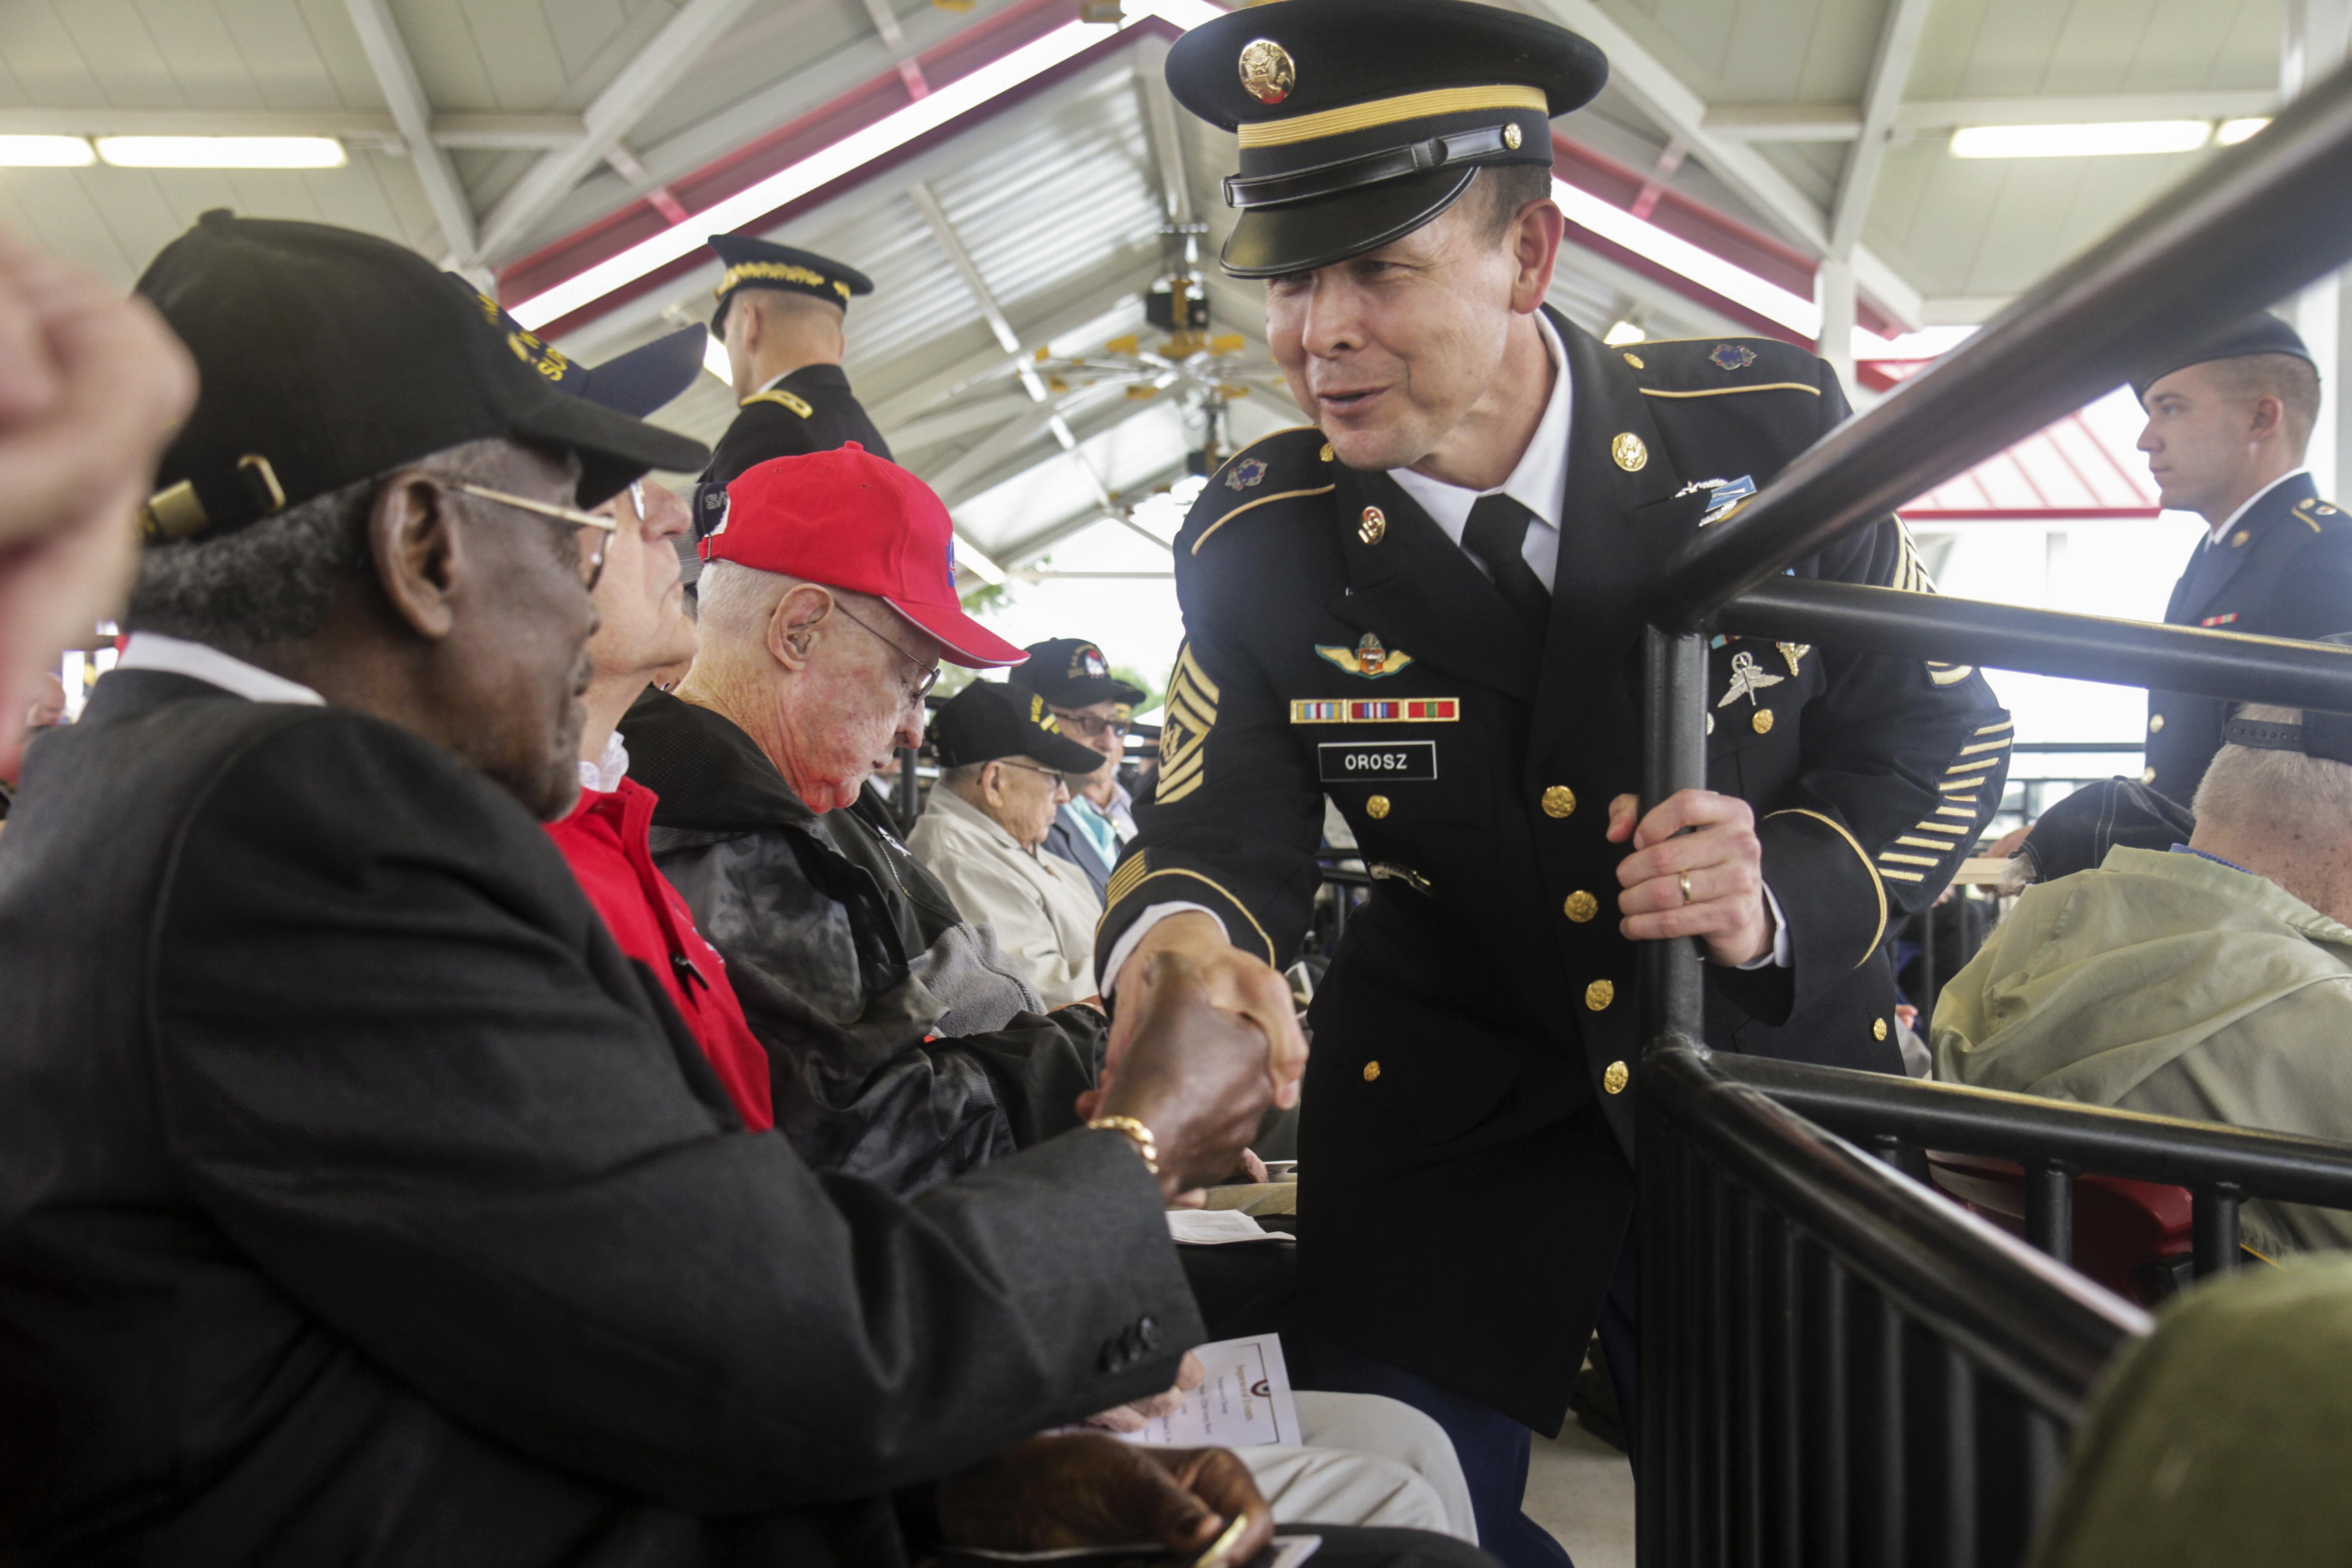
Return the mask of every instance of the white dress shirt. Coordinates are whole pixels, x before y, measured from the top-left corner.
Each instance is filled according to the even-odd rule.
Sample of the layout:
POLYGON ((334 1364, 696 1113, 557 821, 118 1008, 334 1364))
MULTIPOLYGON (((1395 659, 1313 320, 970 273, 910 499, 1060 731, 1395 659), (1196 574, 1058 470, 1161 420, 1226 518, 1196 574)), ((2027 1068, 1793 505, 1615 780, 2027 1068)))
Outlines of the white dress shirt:
POLYGON ((152 632, 132 633, 115 667, 119 669, 145 669, 189 676, 254 701, 325 705, 324 698, 313 689, 199 643, 152 632))

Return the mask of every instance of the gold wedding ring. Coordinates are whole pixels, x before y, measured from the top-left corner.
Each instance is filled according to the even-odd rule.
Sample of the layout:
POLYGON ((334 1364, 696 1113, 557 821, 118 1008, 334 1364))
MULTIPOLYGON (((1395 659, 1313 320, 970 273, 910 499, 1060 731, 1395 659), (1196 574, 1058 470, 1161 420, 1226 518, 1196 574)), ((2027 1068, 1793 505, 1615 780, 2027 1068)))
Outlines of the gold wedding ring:
POLYGON ((1686 906, 1693 901, 1693 895, 1690 873, 1685 871, 1679 875, 1679 883, 1682 903, 1686 906))

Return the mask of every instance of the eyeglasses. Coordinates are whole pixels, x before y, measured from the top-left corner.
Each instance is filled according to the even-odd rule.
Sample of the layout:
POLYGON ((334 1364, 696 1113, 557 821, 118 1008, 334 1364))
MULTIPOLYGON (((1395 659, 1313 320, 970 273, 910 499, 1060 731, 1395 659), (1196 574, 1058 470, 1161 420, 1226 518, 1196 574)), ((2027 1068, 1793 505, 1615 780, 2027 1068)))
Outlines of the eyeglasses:
MULTIPOLYGON (((595 531, 580 537, 583 550, 579 569, 583 588, 593 591, 601 576, 608 542, 619 526, 613 519, 436 475, 446 488, 479 499, 568 522, 595 531)), ((642 490, 633 485, 633 497, 639 500, 642 517, 642 490)))
POLYGON ((1074 727, 1082 733, 1090 737, 1106 735, 1123 736, 1129 731, 1131 721, 1122 718, 1105 718, 1084 714, 1055 707, 1051 710, 1066 728, 1074 727))
POLYGON ((916 680, 909 682, 909 700, 919 700, 932 689, 943 672, 938 663, 928 664, 908 653, 894 641, 864 622, 836 600, 835 606, 844 616, 889 647, 921 673, 916 680))
POLYGON ((1058 788, 1065 783, 1065 775, 1057 770, 1037 766, 1008 758, 995 759, 1002 766, 1020 769, 1046 776, 1053 780, 1058 788))

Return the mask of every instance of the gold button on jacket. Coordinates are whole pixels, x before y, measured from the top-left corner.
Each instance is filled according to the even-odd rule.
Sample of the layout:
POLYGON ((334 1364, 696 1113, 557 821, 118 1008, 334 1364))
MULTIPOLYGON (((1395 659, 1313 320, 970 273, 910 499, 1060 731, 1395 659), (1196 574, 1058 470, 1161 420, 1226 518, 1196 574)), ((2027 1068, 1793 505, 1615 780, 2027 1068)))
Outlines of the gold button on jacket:
POLYGON ((1547 787, 1540 798, 1541 807, 1547 816, 1557 819, 1569 817, 1576 809, 1576 797, 1572 790, 1563 784, 1547 787))
POLYGON ((1381 1064, 1376 1060, 1367 1061, 1362 1070, 1362 1078, 1367 1083, 1376 1081, 1381 1075, 1381 1064))
POLYGON ((1598 912, 1599 903, 1594 895, 1582 889, 1569 894, 1564 903, 1564 911, 1569 921, 1582 923, 1591 921, 1598 912))
POLYGON ((2148 731, 2151 734, 2162 732, 2166 721, 2163 714, 2159 713, 2151 716, 2148 721, 2148 731))
POLYGON ((1599 1012, 1610 1007, 1614 996, 1613 982, 1604 979, 1592 981, 1587 987, 1584 995, 1585 1004, 1590 1010, 1599 1012))
POLYGON ((1626 1063, 1621 1059, 1611 1063, 1603 1073, 1602 1087, 1609 1095, 1621 1094, 1630 1080, 1630 1072, 1626 1063))
POLYGON ((1752 716, 1751 724, 1755 732, 1760 735, 1769 733, 1772 730, 1775 721, 1774 711, 1769 709, 1759 709, 1752 716))
POLYGON ((1889 1030, 1886 1019, 1882 1016, 1874 1020, 1872 1026, 1874 1039, 1883 1041, 1887 1038, 1889 1030))
POLYGON ((1365 811, 1374 820, 1386 819, 1391 809, 1391 803, 1387 795, 1374 795, 1366 799, 1365 811))

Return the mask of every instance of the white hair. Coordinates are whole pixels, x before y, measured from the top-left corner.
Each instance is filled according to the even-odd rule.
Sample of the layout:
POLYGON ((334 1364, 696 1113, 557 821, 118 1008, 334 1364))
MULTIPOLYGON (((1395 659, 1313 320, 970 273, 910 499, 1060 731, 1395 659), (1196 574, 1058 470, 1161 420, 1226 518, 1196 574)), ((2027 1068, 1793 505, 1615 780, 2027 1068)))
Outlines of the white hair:
POLYGON ((699 628, 705 644, 763 644, 767 626, 779 603, 802 580, 724 560, 707 562, 696 584, 699 628))
MULTIPOLYGON (((2213 824, 2312 850, 2352 837, 2352 765, 2292 752, 2224 745, 2214 758, 2196 793, 2192 809, 2200 826, 2213 824)), ((2301 710, 2251 704, 2238 710, 2238 718, 2258 722, 2298 724, 2305 721, 2301 710)))

